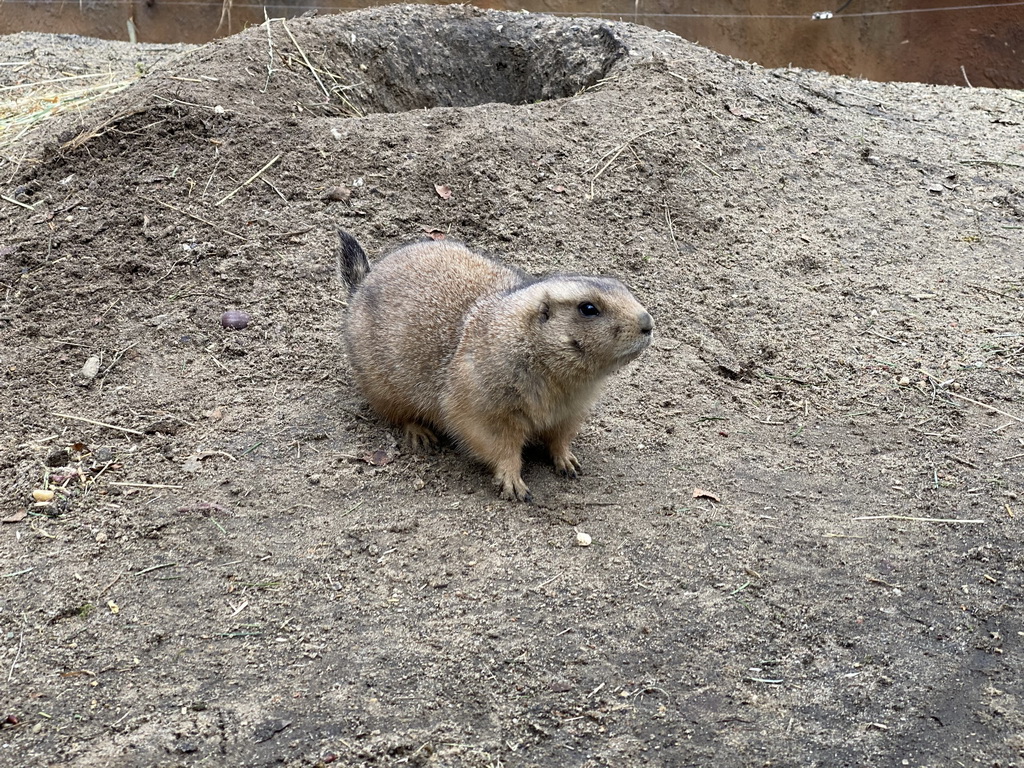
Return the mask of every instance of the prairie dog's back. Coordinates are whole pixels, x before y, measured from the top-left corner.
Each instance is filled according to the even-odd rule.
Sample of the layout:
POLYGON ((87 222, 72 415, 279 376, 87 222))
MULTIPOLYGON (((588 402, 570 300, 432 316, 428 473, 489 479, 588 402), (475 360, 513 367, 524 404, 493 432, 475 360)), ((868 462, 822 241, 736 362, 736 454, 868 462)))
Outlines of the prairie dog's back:
POLYGON ((419 418, 438 419, 436 411, 448 364, 458 344, 466 312, 483 296, 515 288, 526 278, 522 273, 473 252, 461 245, 443 242, 424 242, 403 247, 377 262, 350 299, 346 337, 357 383, 364 392, 374 392, 373 405, 387 416, 399 421, 406 414, 394 412, 395 403, 406 401, 414 393, 419 418), (385 382, 380 379, 379 371, 388 371, 391 375, 385 382))

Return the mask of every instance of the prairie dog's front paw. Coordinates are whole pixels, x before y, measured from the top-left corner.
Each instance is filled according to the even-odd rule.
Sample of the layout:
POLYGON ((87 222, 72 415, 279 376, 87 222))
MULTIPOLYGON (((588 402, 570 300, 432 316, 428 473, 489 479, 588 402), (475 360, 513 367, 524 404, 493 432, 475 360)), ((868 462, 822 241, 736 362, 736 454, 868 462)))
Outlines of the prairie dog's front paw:
POLYGON ((581 464, 572 452, 567 451, 564 453, 553 457, 556 471, 564 476, 571 478, 576 478, 581 472, 581 464))
POLYGON ((495 479, 500 487, 500 497, 507 500, 517 500, 525 502, 532 502, 532 494, 520 475, 511 473, 504 473, 500 472, 496 474, 495 479))

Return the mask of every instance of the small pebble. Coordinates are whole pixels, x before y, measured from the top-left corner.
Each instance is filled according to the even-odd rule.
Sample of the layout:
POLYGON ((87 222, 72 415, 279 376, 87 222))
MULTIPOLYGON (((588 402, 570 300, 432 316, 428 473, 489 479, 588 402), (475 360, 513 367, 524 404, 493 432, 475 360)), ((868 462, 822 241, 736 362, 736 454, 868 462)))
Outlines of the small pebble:
POLYGON ((583 547, 589 547, 592 543, 592 537, 588 534, 579 530, 576 535, 576 542, 578 546, 583 547))
POLYGON ((910 385, 911 381, 908 376, 902 376, 898 381, 898 385, 904 387, 910 385))
POLYGON ((47 489, 36 489, 32 491, 32 495, 35 501, 42 503, 44 503, 52 501, 54 497, 54 491, 47 489))
POLYGON ((97 356, 92 356, 87 359, 80 372, 81 378, 87 381, 90 381, 98 375, 100 366, 100 358, 97 356))
POLYGON ((235 330, 242 330, 246 328, 250 321, 250 316, 246 313, 239 310, 226 310, 221 317, 221 323, 224 328, 235 330))

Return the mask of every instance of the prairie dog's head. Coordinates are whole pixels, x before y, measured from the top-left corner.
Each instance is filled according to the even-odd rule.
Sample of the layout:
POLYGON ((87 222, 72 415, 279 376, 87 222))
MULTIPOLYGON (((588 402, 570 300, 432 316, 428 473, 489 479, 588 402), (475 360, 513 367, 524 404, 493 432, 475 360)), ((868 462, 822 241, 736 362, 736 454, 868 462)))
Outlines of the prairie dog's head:
POLYGON ((650 344, 653 330, 653 318, 621 282, 613 278, 595 277, 569 277, 557 276, 540 281, 532 286, 537 302, 535 321, 539 346, 567 369, 585 375, 602 376, 613 372, 637 358, 650 344))

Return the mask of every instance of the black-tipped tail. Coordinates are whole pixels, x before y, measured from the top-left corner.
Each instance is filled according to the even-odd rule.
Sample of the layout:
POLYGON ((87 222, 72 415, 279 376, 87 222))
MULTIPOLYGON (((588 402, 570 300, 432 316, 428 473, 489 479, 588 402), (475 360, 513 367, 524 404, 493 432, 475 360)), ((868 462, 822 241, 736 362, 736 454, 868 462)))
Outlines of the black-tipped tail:
POLYGON ((370 272, 368 260, 363 250, 355 238, 343 230, 338 230, 340 243, 337 249, 337 267, 339 276, 347 285, 350 292, 354 291, 370 272))

